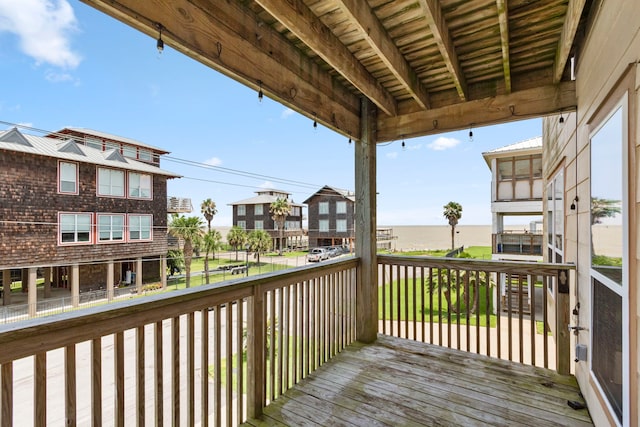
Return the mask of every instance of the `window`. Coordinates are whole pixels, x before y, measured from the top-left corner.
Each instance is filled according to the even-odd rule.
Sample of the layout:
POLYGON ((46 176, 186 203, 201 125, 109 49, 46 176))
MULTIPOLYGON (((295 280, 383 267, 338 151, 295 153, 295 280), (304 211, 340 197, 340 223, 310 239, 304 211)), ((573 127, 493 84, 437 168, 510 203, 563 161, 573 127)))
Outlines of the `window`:
POLYGON ((328 232, 329 230, 329 220, 320 220, 319 223, 319 232, 328 232))
POLYGON ((254 213, 256 216, 259 215, 263 215, 263 205, 255 205, 254 209, 254 213))
POLYGON ((240 216, 245 216, 246 214, 246 206, 244 205, 238 205, 237 208, 237 215, 240 216))
POLYGON ((65 162, 59 162, 59 193, 78 194, 78 168, 77 164, 73 163, 65 162))
POLYGON ((246 221, 242 220, 243 221, 237 221, 237 226, 242 229, 245 230, 246 230, 246 221))
POLYGON ((297 206, 295 206, 291 208, 291 215, 294 216, 300 216, 301 214, 301 208, 297 206))
POLYGON ((150 162, 152 161, 152 154, 150 150, 143 149, 139 149, 139 160, 150 162))
POLYGON ((94 138, 87 138, 89 137, 85 138, 86 145, 89 147, 102 151, 102 141, 98 139, 94 138))
POLYGON ((502 181, 509 180, 513 179, 513 161, 511 158, 504 160, 498 160, 498 180, 502 181))
POLYGON ((339 214, 346 214, 347 212, 347 208, 346 201, 340 201, 336 203, 336 213, 339 214))
POLYGON ((152 216, 148 215, 129 215, 129 240, 133 241, 146 240, 151 240, 152 216))
POLYGON ((107 142, 109 141, 105 142, 105 151, 110 150, 115 150, 119 152, 120 152, 120 145, 119 143, 111 142, 107 142))
POLYGON ((347 232, 347 221, 343 219, 338 219, 336 222, 336 231, 339 232, 347 232))
POLYGON ((319 210, 319 214, 328 214, 329 212, 329 203, 327 202, 320 202, 318 205, 319 210))
POLYGON ((263 230, 263 221, 261 220, 256 220, 254 225, 254 229, 257 230, 263 230))
POLYGON ((79 243, 91 243, 91 228, 92 214, 88 213, 76 214, 67 213, 59 215, 59 235, 60 243, 64 244, 79 243))
POLYGON ((151 199, 151 175, 129 172, 129 197, 136 198, 147 199, 151 199))
POLYGON ((124 241, 124 215, 114 215, 98 214, 98 242, 120 241, 124 241))
POLYGON ((123 145, 123 152, 122 154, 126 157, 132 158, 133 159, 137 159, 137 151, 135 146, 127 145, 123 145))
POLYGON ((103 168, 98 168, 98 195, 103 196, 124 197, 124 172, 119 170, 103 168))

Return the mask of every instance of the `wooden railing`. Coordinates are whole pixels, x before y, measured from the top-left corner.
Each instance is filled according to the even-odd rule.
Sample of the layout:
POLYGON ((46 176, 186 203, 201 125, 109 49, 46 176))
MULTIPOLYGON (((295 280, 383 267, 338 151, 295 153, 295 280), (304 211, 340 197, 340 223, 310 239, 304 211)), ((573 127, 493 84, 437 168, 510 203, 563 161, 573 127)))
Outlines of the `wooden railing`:
POLYGON ((0 426, 25 425, 149 425, 236 425, 260 413, 263 407, 355 340, 355 294, 358 259, 342 260, 227 282, 224 286, 205 286, 167 293, 0 327, 0 426))
POLYGON ((543 235, 538 233, 527 233, 503 232, 505 233, 492 234, 492 252, 495 254, 507 254, 530 255, 542 256, 543 235))
POLYGON ((570 360, 568 324, 569 316, 568 279, 572 265, 423 257, 406 257, 390 255, 378 255, 380 333, 445 346, 533 365, 553 368, 562 373, 569 373, 570 360))

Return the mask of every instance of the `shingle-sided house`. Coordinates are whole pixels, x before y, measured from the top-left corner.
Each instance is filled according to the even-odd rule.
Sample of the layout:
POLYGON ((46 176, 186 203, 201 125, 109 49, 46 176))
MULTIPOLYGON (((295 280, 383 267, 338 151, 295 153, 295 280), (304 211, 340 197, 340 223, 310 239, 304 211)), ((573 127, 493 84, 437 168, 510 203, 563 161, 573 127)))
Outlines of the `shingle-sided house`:
POLYGON ((291 194, 284 191, 273 189, 263 189, 255 192, 257 195, 251 198, 241 200, 230 204, 233 211, 233 225, 241 228, 249 232, 255 230, 263 230, 269 233, 273 240, 273 247, 278 249, 279 241, 279 235, 277 226, 270 213, 270 205, 279 198, 288 200, 291 207, 290 215, 287 216, 285 224, 283 247, 301 247, 304 234, 302 223, 303 216, 302 211, 303 205, 295 203, 292 199, 289 198, 291 194))
POLYGON ((338 189, 328 186, 324 186, 303 202, 308 205, 308 224, 309 246, 347 246, 351 249, 355 236, 354 224, 355 206, 355 194, 347 190, 338 189))
MULTIPOLYGON (((11 282, 11 271, 22 270, 23 291, 29 292, 29 303, 36 302, 35 281, 41 273, 45 279, 45 297, 52 286, 69 288, 75 303, 81 290, 105 288, 112 294, 114 285, 134 283, 140 288, 142 283, 165 280, 164 258, 167 251, 167 180, 179 176, 160 168, 152 162, 142 162, 123 156, 123 146, 100 149, 78 140, 35 136, 24 134, 15 128, 0 132, 0 261, 3 283, 11 282)), ((10 303, 10 292, 3 292, 5 305, 10 303)))

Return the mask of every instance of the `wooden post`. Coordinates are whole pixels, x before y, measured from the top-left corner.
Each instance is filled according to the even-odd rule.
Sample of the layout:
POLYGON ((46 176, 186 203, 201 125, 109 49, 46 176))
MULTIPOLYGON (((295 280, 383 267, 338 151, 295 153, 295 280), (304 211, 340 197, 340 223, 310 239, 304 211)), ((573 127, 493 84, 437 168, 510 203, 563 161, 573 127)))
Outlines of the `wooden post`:
POLYGON ((142 274, 143 270, 142 263, 142 258, 138 258, 137 257, 135 270, 136 274, 136 282, 137 294, 141 296, 142 290, 142 278, 143 280, 142 274))
POLYGON ((248 299, 247 326, 248 326, 247 343, 247 394, 247 415, 249 419, 258 418, 262 413, 265 397, 265 386, 266 388, 264 365, 264 354, 266 346, 264 344, 265 325, 263 321, 264 319, 264 302, 262 289, 259 285, 254 287, 254 295, 248 299))
POLYGON ((71 290, 72 306, 77 308, 79 304, 79 264, 75 264, 70 267, 71 270, 69 279, 70 283, 71 290))
POLYGON ((559 270, 557 276, 556 323, 556 369, 558 373, 565 375, 570 374, 570 367, 571 355, 569 326, 570 318, 569 271, 565 270, 559 270))
POLYGON ((50 267, 46 267, 43 269, 44 273, 44 289, 43 296, 45 299, 51 297, 51 282, 52 268, 50 267))
POLYGON ((11 286, 12 282, 11 277, 11 271, 10 269, 7 269, 3 270, 3 305, 7 305, 11 304, 11 286))
POLYGON ((107 299, 108 301, 112 301, 114 297, 114 262, 110 260, 107 264, 107 284, 106 282, 107 290, 107 299))
POLYGON ((166 255, 162 255, 160 258, 160 273, 162 289, 166 289, 167 285, 167 262, 166 255))
POLYGON ((355 174, 356 210, 356 227, 355 255, 360 258, 359 274, 356 279, 356 340, 367 343, 375 342, 377 336, 378 310, 376 236, 376 139, 374 126, 376 122, 376 109, 369 100, 363 98, 361 104, 361 131, 362 139, 355 142, 355 174))
POLYGON ((37 278, 37 267, 30 267, 27 274, 28 280, 28 311, 29 317, 35 317, 37 310, 37 288, 36 284, 37 278))

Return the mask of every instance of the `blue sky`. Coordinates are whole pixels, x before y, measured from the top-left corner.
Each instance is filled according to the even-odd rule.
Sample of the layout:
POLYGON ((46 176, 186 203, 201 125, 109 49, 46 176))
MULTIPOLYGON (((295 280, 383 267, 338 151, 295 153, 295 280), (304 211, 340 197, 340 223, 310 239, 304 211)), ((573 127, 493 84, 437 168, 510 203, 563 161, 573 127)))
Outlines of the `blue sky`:
MULTIPOLYGON (((312 121, 267 98, 260 103, 255 92, 175 51, 167 44, 162 55, 157 52, 155 39, 138 32, 82 3, 63 0, 0 0, 0 121, 53 132, 68 126, 89 128, 138 140, 171 151, 160 166, 185 177, 168 182, 168 194, 191 198, 198 215, 200 201, 210 197, 217 203, 219 213, 213 220, 213 226, 231 226, 231 202, 254 196, 254 191, 266 187, 282 189, 291 193, 294 201, 301 202, 324 185, 354 190, 354 148, 346 138, 321 126, 314 129, 312 121), (223 171, 219 167, 256 174, 253 178, 223 171), (185 165, 183 159, 202 165, 185 165)), ((541 134, 541 118, 497 126, 473 129, 473 141, 469 139, 468 130, 406 140, 404 150, 399 141, 378 146, 378 225, 447 225, 441 213, 446 202, 457 201, 464 207, 460 225, 490 224, 490 172, 480 153, 541 134)), ((1 122, 0 130, 12 126, 1 122)))

